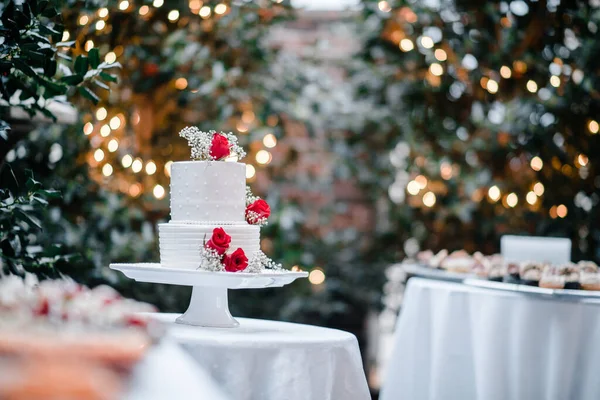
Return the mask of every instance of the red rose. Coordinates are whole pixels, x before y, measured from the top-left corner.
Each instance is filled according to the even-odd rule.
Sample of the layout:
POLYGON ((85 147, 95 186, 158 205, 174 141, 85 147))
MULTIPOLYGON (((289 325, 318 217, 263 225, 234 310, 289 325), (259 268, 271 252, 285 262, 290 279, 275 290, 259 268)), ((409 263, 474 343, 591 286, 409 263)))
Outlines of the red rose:
POLYGON ((216 160, 220 160, 230 155, 230 145, 228 139, 224 135, 220 134, 215 134, 213 137, 210 149, 210 155, 216 160))
POLYGON ((224 266, 226 271, 231 272, 235 272, 242 271, 246 268, 248 264, 248 260, 244 252, 241 248, 239 248, 230 255, 225 255, 223 261, 224 266))
POLYGON ((246 210, 245 214, 247 222, 251 224, 257 224, 259 219, 267 219, 270 215, 270 207, 266 201, 262 199, 259 199, 254 202, 246 207, 246 210))
POLYGON ((231 237, 225 232, 223 228, 219 227, 214 229, 211 239, 206 243, 206 247, 215 250, 220 255, 225 253, 229 247, 231 241, 231 237))

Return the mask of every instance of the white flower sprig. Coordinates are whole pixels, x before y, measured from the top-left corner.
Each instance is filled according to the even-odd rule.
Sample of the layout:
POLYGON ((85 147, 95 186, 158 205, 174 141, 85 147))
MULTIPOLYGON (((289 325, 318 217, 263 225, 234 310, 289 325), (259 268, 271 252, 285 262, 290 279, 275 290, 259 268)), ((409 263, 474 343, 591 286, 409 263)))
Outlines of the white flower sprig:
POLYGON ((246 186, 246 195, 245 193, 246 201, 246 206, 248 206, 256 201, 260 199, 260 197, 259 196, 255 196, 252 192, 250 186, 246 186))
MULTIPOLYGON (((268 224, 268 219, 253 211, 247 209, 246 214, 246 219, 250 224, 254 225, 263 226, 268 224)), ((250 187, 246 185, 246 207, 261 199, 259 196, 255 196, 252 192, 250 187)))
POLYGON ((260 250, 255 253, 251 260, 250 260, 247 268, 245 272, 255 273, 259 273, 265 269, 270 270, 274 270, 278 271, 283 269, 282 265, 273 261, 260 250))
POLYGON ((222 256, 218 254, 216 250, 209 248, 203 245, 200 250, 200 256, 201 260, 200 265, 197 269, 215 272, 220 271, 225 271, 221 260, 222 256))
POLYGON ((180 131, 179 136, 188 140, 188 145, 191 149, 191 159, 205 161, 213 161, 216 159, 210 155, 210 151, 213 139, 216 134, 219 134, 227 138, 230 146, 230 157, 234 157, 238 160, 241 160, 246 154, 242 147, 238 144, 238 139, 233 133, 217 132, 213 130, 206 132, 202 131, 196 127, 186 127, 180 131))

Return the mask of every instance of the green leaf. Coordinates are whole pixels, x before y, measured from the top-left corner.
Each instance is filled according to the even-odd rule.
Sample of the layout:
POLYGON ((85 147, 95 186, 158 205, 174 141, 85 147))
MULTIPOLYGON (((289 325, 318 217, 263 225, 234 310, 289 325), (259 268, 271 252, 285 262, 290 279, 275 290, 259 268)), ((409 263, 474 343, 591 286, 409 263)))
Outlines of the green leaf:
POLYGON ((82 82, 84 77, 78 74, 74 74, 69 76, 64 76, 60 78, 61 81, 68 85, 75 86, 82 82))
POLYGON ((61 192, 57 190, 41 190, 40 193, 42 193, 47 197, 51 199, 57 199, 62 197, 61 192))
POLYGON ((35 226, 39 229, 43 228, 42 227, 40 223, 37 219, 23 211, 23 210, 16 208, 15 210, 15 214, 17 214, 23 220, 35 226))
POLYGON ((43 10, 42 15, 48 18, 53 18, 60 14, 59 13, 56 8, 52 7, 48 7, 43 10))
POLYGON ((122 66, 119 62, 115 62, 111 64, 105 63, 107 62, 103 62, 96 68, 103 70, 115 68, 121 68, 122 66))
POLYGON ((100 76, 103 80, 108 82, 112 82, 116 83, 117 82, 117 78, 115 75, 109 74, 105 72, 100 72, 100 76))
POLYGON ((105 90, 110 91, 110 87, 104 83, 95 79, 93 81, 96 85, 105 90))
POLYGON ((93 48, 88 52, 89 62, 92 68, 97 68, 100 64, 100 60, 99 51, 97 48, 93 48))
MULTIPOLYGON (((31 175, 26 182, 26 186, 27 190, 31 192, 42 187, 42 186, 40 182, 35 180, 31 175)), ((32 172, 30 171, 29 171, 30 173, 32 172)))
POLYGON ((44 72, 46 77, 51 78, 56 74, 57 68, 57 63, 55 59, 47 59, 44 68, 44 72))
POLYGON ((40 24, 39 27, 39 29, 42 34, 56 36, 62 36, 62 32, 59 32, 52 27, 48 26, 49 25, 40 24))
POLYGON ((88 58, 80 55, 76 59, 74 68, 76 73, 83 76, 87 72, 88 68, 88 58))
POLYGON ((79 89, 78 90, 82 96, 89 100, 91 100, 94 104, 98 104, 98 103, 100 99, 96 94, 86 87, 82 86, 81 86, 77 88, 79 89))
POLYGON ((38 76, 36 72, 27 64, 22 60, 18 58, 13 59, 13 61, 15 67, 27 75, 34 78, 38 76))
POLYGON ((66 54, 61 52, 57 52, 56 55, 61 58, 67 61, 72 61, 72 57, 71 57, 66 54))

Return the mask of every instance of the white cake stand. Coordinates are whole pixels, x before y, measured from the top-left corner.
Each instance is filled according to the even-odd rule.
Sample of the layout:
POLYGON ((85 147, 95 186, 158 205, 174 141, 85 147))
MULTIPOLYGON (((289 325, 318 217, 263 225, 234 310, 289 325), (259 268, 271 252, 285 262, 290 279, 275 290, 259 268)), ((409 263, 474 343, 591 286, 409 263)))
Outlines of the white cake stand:
POLYGON ((160 283, 193 287, 190 303, 186 312, 176 319, 177 323, 199 326, 224 328, 235 327, 239 325, 229 312, 227 289, 249 289, 273 287, 281 287, 292 282, 298 278, 304 278, 308 276, 308 272, 276 271, 266 271, 261 273, 225 272, 213 272, 197 270, 166 268, 156 263, 116 263, 110 265, 110 269, 119 270, 126 276, 139 282, 160 283))

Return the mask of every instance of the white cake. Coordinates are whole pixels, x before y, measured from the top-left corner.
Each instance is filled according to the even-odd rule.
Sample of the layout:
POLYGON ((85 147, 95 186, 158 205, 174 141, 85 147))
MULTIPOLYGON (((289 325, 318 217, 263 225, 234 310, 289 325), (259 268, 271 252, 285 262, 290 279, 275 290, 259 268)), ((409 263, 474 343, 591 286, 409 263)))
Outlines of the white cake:
MULTIPOLYGON (((238 162, 225 161, 226 156, 215 160, 210 145, 216 135, 231 146, 231 152, 227 152, 227 156, 234 155, 239 159, 245 154, 232 134, 199 131, 195 128, 186 128, 179 135, 189 140, 192 151, 192 156, 201 160, 174 162, 171 167, 170 197, 171 221, 158 225, 161 265, 166 268, 201 269, 221 271, 225 270, 226 259, 240 248, 247 259, 248 272, 255 272, 266 267, 277 267, 260 250, 260 223, 265 223, 266 217, 258 222, 247 216, 252 214, 251 204, 257 201, 264 202, 250 193, 246 187, 246 165, 238 162), (228 242, 227 250, 221 250, 220 254, 206 252, 207 246, 215 230, 220 228, 226 233, 228 242)), ((267 211, 266 216, 271 212, 266 204, 267 211)))
POLYGON ((247 224, 245 217, 246 199, 245 164, 234 162, 212 161, 190 161, 172 163, 170 189, 171 219, 169 223, 159 224, 159 236, 161 265, 173 268, 197 269, 201 262, 199 249, 202 244, 210 239, 214 228, 221 227, 231 236, 231 249, 242 248, 249 260, 260 250, 260 226, 247 224))

